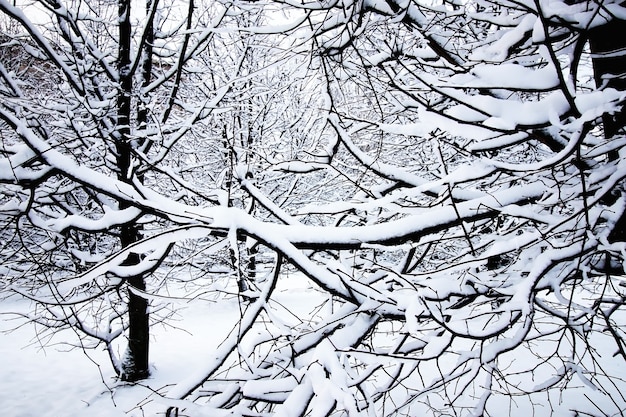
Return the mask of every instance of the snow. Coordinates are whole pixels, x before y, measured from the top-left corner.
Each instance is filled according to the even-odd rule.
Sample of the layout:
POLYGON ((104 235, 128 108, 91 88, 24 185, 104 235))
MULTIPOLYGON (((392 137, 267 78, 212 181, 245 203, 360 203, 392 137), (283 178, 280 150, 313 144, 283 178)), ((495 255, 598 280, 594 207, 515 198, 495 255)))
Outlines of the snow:
MULTIPOLYGON (((208 405, 201 406, 175 400, 188 388, 204 376, 207 370, 202 363, 212 363, 226 348, 223 339, 236 341, 242 328, 237 324, 242 315, 237 298, 215 301, 198 299, 182 305, 174 327, 154 326, 151 353, 152 374, 150 378, 137 384, 126 384, 115 381, 106 353, 100 349, 84 351, 80 349, 69 350, 58 342, 75 340, 72 331, 64 331, 52 338, 36 340, 33 326, 26 325, 6 334, 20 322, 7 312, 26 310, 30 307, 29 302, 13 298, 0 302, 0 349, 3 377, 0 381, 0 400, 5 414, 17 417, 52 417, 82 415, 98 417, 160 416, 170 406, 181 405, 189 416, 219 416, 228 414, 208 405)), ((332 335, 303 357, 307 362, 291 371, 291 376, 274 379, 244 382, 242 389, 247 396, 269 398, 286 403, 275 412, 279 416, 297 416, 308 404, 314 412, 323 415, 337 402, 341 408, 360 414, 351 392, 349 374, 343 371, 347 357, 335 348, 348 345, 372 324, 373 317, 368 314, 346 315, 353 307, 346 305, 336 312, 336 317, 345 317, 344 323, 333 323, 319 329, 332 335)), ((490 409, 507 409, 507 415, 525 417, 538 405, 549 401, 552 415, 563 416, 573 407, 594 411, 592 405, 584 399, 588 397, 607 410, 615 410, 615 404, 606 403, 606 395, 596 389, 598 381, 583 373, 577 363, 564 363, 561 370, 542 363, 535 368, 533 377, 521 379, 520 388, 536 387, 562 372, 570 372, 581 383, 557 396, 536 394, 533 405, 518 397, 514 403, 496 391, 481 393, 489 398, 490 409)), ((275 314, 295 323, 297 316, 289 316, 294 313, 303 318, 310 317, 323 296, 311 290, 308 281, 300 274, 285 273, 280 278, 275 297, 280 305, 295 305, 298 309, 289 313, 276 309, 275 314)), ((460 362, 473 359, 479 353, 484 361, 513 346, 528 330, 528 320, 506 332, 510 336, 493 343, 485 343, 479 351, 468 351, 455 346, 460 362)), ((505 369, 528 369, 528 363, 545 360, 531 351, 550 347, 538 341, 529 350, 519 349, 505 354, 501 360, 505 369)), ((434 328, 424 340, 422 358, 435 357, 454 342, 450 334, 434 328)), ((440 378, 439 366, 453 366, 454 362, 433 367, 428 361, 421 365, 420 378, 434 381, 440 378)), ((611 358, 610 343, 599 338, 594 345, 603 358, 611 358)), ((366 362, 374 358, 363 352, 345 352, 366 362)), ((301 338, 294 349, 305 352, 308 348, 307 338, 301 338)), ((625 372, 624 363, 614 361, 612 373, 625 372)), ((476 379, 490 377, 475 366, 476 379)), ((458 399, 472 408, 477 405, 470 398, 458 399)), ((419 315, 421 308, 412 308, 407 314, 419 315)), ((618 394, 612 397, 618 406, 621 401, 618 394)))
POLYGON ((556 73, 553 67, 547 66, 543 68, 536 69, 517 64, 502 64, 498 65, 486 64, 480 64, 473 67, 468 73, 456 75, 450 78, 451 83, 450 86, 458 85, 463 87, 482 88, 536 90, 540 91, 554 89, 560 84, 556 73))
POLYGON ((118 225, 126 223, 138 218, 142 214, 139 209, 132 207, 122 210, 111 210, 106 206, 102 206, 105 212, 104 215, 97 219, 89 219, 79 215, 70 215, 60 219, 49 220, 48 225, 52 231, 62 232, 72 227, 74 227, 80 230, 93 231, 110 229, 118 225))
POLYGON ((66 351, 60 347, 43 347, 35 338, 33 325, 26 325, 10 333, 5 333, 17 324, 18 320, 8 320, 4 313, 26 306, 24 301, 3 300, 0 307, 0 353, 2 372, 0 395, 0 402, 5 413, 14 417, 79 415, 87 410, 95 416, 125 416, 122 410, 115 407, 108 397, 108 389, 105 383, 111 383, 111 375, 107 373, 106 366, 107 354, 102 351, 94 351, 89 353, 93 360, 104 364, 102 377, 97 365, 79 350, 66 351))
MULTIPOLYGON (((72 349, 63 343, 76 342, 75 334, 69 330, 64 330, 50 338, 37 339, 34 325, 26 323, 12 313, 28 311, 31 306, 29 301, 12 298, 0 302, 0 352, 2 375, 0 382, 0 403, 5 414, 16 417, 55 417, 87 414, 94 417, 149 416, 161 413, 169 406, 176 404, 175 398, 183 393, 205 375, 206 369, 199 364, 206 362, 213 367, 220 351, 231 348, 222 343, 241 318, 238 300, 234 298, 215 301, 200 299, 181 304, 177 321, 173 324, 179 328, 157 325, 152 327, 151 362, 151 377, 137 384, 127 384, 116 381, 104 349, 72 349), (156 394, 166 392, 170 398, 166 399, 156 394)), ((312 296, 305 278, 298 274, 294 276, 284 275, 276 297, 286 302, 295 300, 306 317, 320 299, 312 296)), ((272 385, 249 383, 244 390, 250 394, 291 389, 295 384, 296 380, 278 379, 272 385)), ((235 330, 230 337, 231 343, 236 343, 240 335, 235 330)), ((296 391, 307 387, 304 383, 296 391)))
POLYGON ((514 45, 523 40, 525 33, 532 30, 539 20, 535 15, 529 13, 523 16, 520 22, 513 28, 507 31, 503 30, 497 35, 501 37, 496 41, 487 45, 486 47, 476 48, 470 55, 471 60, 479 62, 501 62, 507 58, 510 50, 514 45))
POLYGON ((142 409, 150 413, 161 412, 166 408, 161 400, 151 390, 162 391, 165 387, 184 379, 189 369, 194 369, 197 358, 202 357, 213 351, 238 318, 238 308, 235 301, 223 304, 200 302, 191 304, 181 311, 180 324, 185 330, 154 326, 151 350, 152 375, 148 380, 136 385, 120 383, 116 381, 104 349, 86 350, 72 349, 57 343, 76 339, 72 331, 63 331, 50 341, 51 346, 41 346, 47 341, 35 339, 34 325, 26 325, 10 332, 20 321, 7 313, 28 308, 27 302, 22 300, 4 300, 0 305, 0 356, 3 377, 0 381, 0 403, 5 414, 16 417, 54 417, 78 415, 89 415, 95 417, 142 416, 142 409), (137 403, 146 403, 138 408, 137 403))
POLYGON ((517 126, 546 124, 552 115, 560 116, 569 110, 569 104, 561 91, 554 92, 539 100, 526 102, 511 100, 505 100, 483 95, 468 95, 460 91, 447 88, 443 90, 450 96, 464 104, 454 106, 446 113, 455 118, 466 120, 466 114, 469 114, 469 120, 474 121, 478 113, 484 114, 486 119, 483 124, 488 127, 493 127, 497 129, 512 130, 517 126))
POLYGON ((287 161, 276 164, 273 167, 274 170, 281 171, 296 173, 309 173, 318 170, 322 169, 327 168, 327 165, 313 162, 309 162, 301 161, 293 160, 295 161, 287 161))
MULTIPOLYGON (((122 210, 106 209, 97 220, 67 213, 65 218, 31 214, 31 222, 53 232, 107 229, 149 212, 177 223, 163 230, 150 229, 144 239, 112 255, 101 252, 98 265, 56 286, 64 302, 92 296, 77 289, 90 285, 100 289, 121 284, 121 277, 138 276, 157 267, 174 243, 205 240, 226 232, 228 238, 199 253, 203 257, 229 246, 238 268, 242 234, 279 254, 273 270, 254 284, 245 303, 233 296, 176 301, 175 327, 155 324, 151 347, 152 375, 136 385, 116 381, 103 348, 84 350, 74 331, 35 333, 31 324, 6 332, 20 323, 10 312, 33 312, 29 303, 14 296, 0 303, 0 354, 4 378, 0 382, 0 404, 8 415, 53 417, 67 415, 120 416, 161 416, 166 408, 179 405, 190 416, 252 415, 245 401, 276 402, 276 415, 298 416, 308 409, 310 415, 373 415, 388 404, 407 415, 426 415, 429 407, 449 407, 450 396, 461 415, 464 406, 481 416, 483 407, 502 401, 509 415, 530 415, 547 397, 552 413, 564 416, 573 405, 588 411, 598 404, 615 414, 626 409, 623 391, 624 357, 612 358, 605 345, 616 346, 603 327, 588 337, 575 313, 582 310, 600 321, 622 294, 616 291, 599 294, 601 276, 591 276, 585 254, 601 254, 600 243, 616 254, 625 251, 591 234, 614 218, 599 200, 624 179, 626 162, 605 164, 610 168, 593 171, 582 187, 573 166, 563 165, 586 141, 584 125, 618 109, 626 94, 610 89, 569 95, 557 88, 561 69, 549 64, 539 69, 510 61, 510 50, 521 42, 544 40, 543 22, 532 13, 512 12, 509 29, 497 31, 474 51, 466 70, 451 79, 440 78, 447 70, 414 77, 457 105, 397 107, 398 116, 373 121, 349 115, 329 90, 320 99, 328 152, 325 161, 265 160, 269 169, 315 179, 343 155, 367 171, 362 193, 315 208, 312 204, 292 215, 288 203, 283 207, 255 186, 248 163, 237 165, 235 176, 273 217, 273 223, 229 204, 230 190, 217 195, 220 207, 189 206, 143 185, 124 183, 85 165, 45 138, 9 107, 0 108, 0 114, 26 145, 14 145, 0 168, 0 180, 33 179, 46 173, 19 167, 34 155, 73 183, 79 183, 119 201, 131 201, 136 208, 122 210), (485 140, 472 149, 502 148, 527 139, 521 130, 550 125, 560 132, 563 150, 516 161, 478 159, 447 168, 443 153, 431 176, 362 149, 358 137, 376 127, 387 136, 428 137, 439 131, 485 140), (388 259, 425 245, 430 238, 450 260, 432 257, 437 267, 405 274, 388 259), (376 209, 384 215, 365 214, 358 226, 340 227, 305 225, 307 211, 323 214, 376 209), (551 388, 550 383, 568 384, 573 381, 581 386, 562 390, 559 400, 541 392, 532 399, 522 398, 524 388, 551 388), (516 236, 508 226, 470 236, 465 226, 476 227, 486 220, 519 222, 516 236), (484 265, 487 255, 511 254, 514 265, 494 271, 484 265), (573 259, 580 259, 581 280, 563 287, 574 267, 573 259), (216 405, 220 398, 242 394, 244 398, 235 406, 216 405), (122 265, 130 252, 148 254, 136 265, 122 265), (283 257, 303 272, 279 271, 283 257), (471 249, 446 249, 465 237, 471 249), (591 337, 588 350, 565 352, 591 337), (381 182, 400 185, 383 197, 381 182), (373 247, 381 249, 375 259, 360 255, 373 247), (473 90, 482 88, 498 90, 487 95, 473 90), (601 311, 591 311, 588 306, 597 302, 601 311), (562 117, 577 109, 582 116, 562 117), (574 396, 590 399, 580 406, 574 396), (205 394, 218 385, 217 396, 205 394), (80 346, 67 352, 67 342, 80 346)), ((203 101, 179 104, 191 116, 164 139, 157 163, 194 127, 192 121, 225 111, 217 106, 242 79, 235 75, 203 101)), ((308 22, 338 37, 318 38, 325 47, 348 47, 352 32, 336 30, 350 23, 352 16, 337 13, 322 21, 314 15, 308 22)), ((60 59, 23 14, 6 0, 0 0, 0 7, 21 21, 54 62, 60 59)), ((235 32, 217 27, 228 11, 222 10, 208 29, 198 33, 191 54, 214 34, 235 32)), ((247 29, 251 34, 296 28, 309 14, 303 13, 272 27, 247 29)), ((431 26, 425 8, 412 7, 405 12, 416 25, 431 26)), ((77 93, 84 93, 69 67, 57 62, 77 93)), ((389 2, 368 0, 363 5, 390 14, 389 2)), ((551 6, 588 20, 583 9, 567 8, 557 0, 551 6)), ((372 53, 367 60, 373 66, 389 58, 388 52, 372 53)), ((161 172, 185 185, 184 177, 166 166, 161 172)), ((84 327, 81 331, 110 341, 110 334, 84 327)), ((2 208, 13 213, 25 208, 11 199, 2 208)), ((426 41, 446 40, 449 34, 424 34, 426 41)), ((108 102, 86 99, 85 105, 95 110, 108 102)), ((437 6, 432 8, 450 16, 464 12, 437 6)), ((73 250, 87 264, 93 254, 73 250)), ((156 91, 173 72, 149 86, 156 91)), ((157 294, 147 296, 155 304, 166 298, 157 294)), ((321 3, 309 2, 311 10, 328 8, 321 3)), ((623 314, 619 311, 610 319, 623 324, 623 314)), ((282 57, 268 67, 274 70, 287 59, 282 57)), ((124 340, 116 340, 112 349, 123 350, 124 340)), ((349 12, 355 2, 339 2, 349 12)), ((213 297, 211 288, 202 289, 204 297, 213 297)), ((237 294, 234 282, 226 293, 237 294)), ((346 69, 358 69, 347 59, 346 69)), ((44 297, 45 289, 32 296, 44 297)))

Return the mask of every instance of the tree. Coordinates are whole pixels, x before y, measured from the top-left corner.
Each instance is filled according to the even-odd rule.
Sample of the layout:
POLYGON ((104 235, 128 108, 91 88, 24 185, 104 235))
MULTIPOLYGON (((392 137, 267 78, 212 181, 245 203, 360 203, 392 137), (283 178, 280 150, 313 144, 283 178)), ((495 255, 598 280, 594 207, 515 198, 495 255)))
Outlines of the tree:
MULTIPOLYGON (((43 290, 58 298, 47 304, 64 309, 58 317, 110 345, 114 333, 89 331, 77 306, 128 285, 132 294, 158 296, 160 288, 134 285, 125 278, 154 275, 176 260, 230 258, 221 248, 230 247, 236 269, 241 239, 250 238, 269 261, 247 285, 238 328, 185 380, 162 392, 173 416, 183 407, 209 414, 370 415, 498 415, 507 410, 618 414, 624 411, 623 383, 618 368, 606 365, 626 360, 624 336, 624 170, 620 158, 624 142, 623 54, 621 41, 606 42, 606 35, 623 29, 624 7, 618 2, 399 2, 391 1, 210 4, 210 25, 190 3, 185 27, 174 55, 164 60, 163 74, 141 92, 160 99, 150 110, 161 115, 154 136, 131 136, 134 177, 120 176, 103 161, 82 166, 85 133, 57 145, 58 116, 33 122, 28 113, 45 107, 34 97, 20 94, 13 76, 4 76, 6 103, 1 114, 8 132, 3 157, 12 174, 5 174, 4 232, 12 235, 3 251, 26 248, 31 259, 18 259, 9 270, 14 289, 44 302, 43 290), (319 307, 311 317, 276 296, 290 267, 298 268, 316 290, 319 307), (59 265, 57 254, 77 256, 76 245, 138 223, 144 229, 125 244, 103 239, 110 253, 95 260, 81 255, 85 267, 59 265), (183 168, 201 162, 184 155, 184 149, 211 146, 227 157, 226 192, 203 187, 213 165, 204 163, 202 171, 183 168), (594 388, 574 403, 566 401, 582 386, 594 388), (83 227, 90 216, 98 218, 96 234, 83 227), (214 59, 226 51, 243 51, 233 59, 214 59), (38 270, 23 283, 18 278, 35 265, 38 270), (193 65, 210 70, 210 75, 192 71, 193 65), (220 118, 208 117, 221 102, 220 118), (259 63, 245 60, 254 49, 259 63), (114 223, 108 223, 110 207, 116 210, 114 223), (258 139, 241 141, 252 131, 258 139), (56 238, 63 246, 49 245, 56 238)), ((101 99, 90 101, 77 94, 96 131, 107 132, 98 143, 110 144, 110 132, 120 132, 119 107, 108 104, 109 118, 91 116, 101 99)), ((77 91, 83 76, 69 77, 65 62, 12 7, 1 4, 27 28, 36 45, 77 91)), ((107 309, 89 302, 96 321, 106 323, 102 311, 122 313, 123 297, 117 297, 107 309)), ((90 74, 87 85, 105 88, 90 74)))
MULTIPOLYGON (((169 4, 148 1, 144 10, 129 1, 76 3, 44 2, 24 8, 3 2, 1 11, 24 31, 14 34, 9 44, 23 57, 2 71, 4 103, 1 114, 4 123, 3 183, 8 184, 4 197, 5 261, 14 290, 52 307, 43 316, 35 315, 34 320, 49 327, 73 326, 84 335, 106 345, 114 367, 122 379, 134 381, 148 376, 149 313, 145 279, 164 260, 171 248, 170 244, 148 253, 134 251, 137 244, 168 222, 168 216, 132 202, 146 183, 154 185, 163 177, 176 187, 185 188, 184 174, 168 173, 164 161, 173 152, 174 145, 204 118, 209 117, 229 87, 228 80, 214 91, 207 88, 185 89, 193 104, 186 105, 179 87, 181 78, 198 79, 198 75, 184 69, 211 41, 212 34, 207 32, 195 37, 183 31, 192 24, 193 2, 187 5, 188 10, 169 4), (66 293, 61 289, 63 282, 84 272, 93 265, 111 260, 122 269, 105 274, 92 284, 83 283, 66 293), (128 330, 128 347, 122 359, 117 357, 112 341, 128 330), (38 65, 22 68, 23 64, 34 58, 38 65), (178 51, 170 51, 168 41, 178 46, 178 51), (114 179, 113 192, 104 184, 114 179), (52 25, 54 30, 50 35, 45 25, 52 25), (43 21, 28 19, 31 13, 43 21), (25 252, 14 260, 16 250, 25 252), (167 12, 168 21, 160 16, 167 12)), ((219 22, 227 11, 217 4, 203 12, 219 22)))

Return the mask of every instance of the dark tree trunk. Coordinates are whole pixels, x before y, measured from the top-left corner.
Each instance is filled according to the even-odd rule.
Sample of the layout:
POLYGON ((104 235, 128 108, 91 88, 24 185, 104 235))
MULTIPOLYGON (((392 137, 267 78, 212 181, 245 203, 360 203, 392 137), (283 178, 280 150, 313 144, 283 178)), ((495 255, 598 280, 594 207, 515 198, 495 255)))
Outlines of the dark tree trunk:
MULTIPOLYGON (((115 138, 117 157, 118 179, 131 184, 134 176, 132 161, 131 128, 131 96, 133 88, 133 79, 130 66, 130 57, 132 33, 130 18, 130 0, 119 0, 119 49, 118 54, 119 90, 117 98, 117 128, 115 134, 115 138)), ((149 323, 148 302, 140 293, 145 291, 145 283, 143 275, 127 278, 128 290, 128 314, 129 326, 128 345, 122 364, 120 375, 123 380, 134 381, 146 378, 149 374, 149 323)), ((120 242, 123 249, 142 239, 140 226, 136 224, 128 224, 121 227, 120 234, 120 242)), ((140 261, 140 254, 132 253, 125 260, 124 265, 137 265, 140 261)), ((126 203, 120 202, 120 209, 128 208, 126 203)))
MULTIPOLYGON (((129 290, 128 293, 128 315, 129 323, 128 346, 122 364, 123 368, 121 376, 123 380, 130 381, 135 381, 147 378, 149 375, 149 325, 148 302, 145 298, 132 290, 145 291, 145 285, 143 276, 136 276, 128 279, 129 290)), ((128 257, 126 262, 130 265, 139 263, 139 255, 133 253, 128 257)))
MULTIPOLYGON (((621 91, 626 91, 626 55, 623 54, 626 49, 626 20, 615 19, 604 25, 594 28, 589 31, 589 42, 592 55, 592 60, 595 80, 598 87, 611 88, 621 91)), ((605 137, 609 138, 614 136, 624 127, 626 120, 626 111, 624 109, 614 114, 606 114, 603 118, 605 137)))
MULTIPOLYGON (((144 94, 144 89, 149 86, 151 80, 152 68, 152 61, 154 38, 154 25, 153 8, 157 5, 153 4, 153 0, 146 0, 146 11, 147 19, 145 32, 146 32, 144 44, 142 45, 141 70, 141 88, 142 88, 137 119, 137 123, 140 130, 144 132, 147 127, 148 121, 148 98, 144 94)), ((144 137, 141 146, 146 145, 145 138, 144 137)), ((154 0, 155 3, 159 0, 154 0)))
MULTIPOLYGON (((626 91, 626 56, 624 52, 626 48, 626 20, 615 19, 606 24, 589 30, 589 42, 596 85, 601 88, 613 88, 620 91, 626 91)), ((626 108, 622 109, 614 114, 607 114, 603 115, 604 134, 607 139, 614 137, 623 129, 626 123, 626 108)), ((613 242, 620 241, 626 241, 626 213, 623 212, 609 236, 609 241, 613 242)), ((616 160, 620 157, 616 151, 609 154, 609 160, 616 160)), ((616 196, 607 199, 607 203, 611 202, 616 196)))

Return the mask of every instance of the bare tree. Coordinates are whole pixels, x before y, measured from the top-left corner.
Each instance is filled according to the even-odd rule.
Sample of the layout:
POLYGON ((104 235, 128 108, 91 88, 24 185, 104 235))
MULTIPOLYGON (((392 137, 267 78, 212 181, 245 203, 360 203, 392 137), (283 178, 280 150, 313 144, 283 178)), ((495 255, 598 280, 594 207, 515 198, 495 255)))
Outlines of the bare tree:
MULTIPOLYGON (((29 47, 44 56, 73 95, 60 94, 54 107, 18 85, 15 74, 3 72, 4 165, 3 232, 9 236, 3 252, 13 289, 45 304, 49 314, 33 318, 48 325, 69 324, 109 345, 127 324, 119 319, 131 301, 120 289, 144 299, 162 294, 145 277, 159 274, 167 265, 191 265, 192 280, 204 275, 204 265, 221 256, 240 268, 241 239, 250 239, 267 260, 243 288, 241 320, 220 346, 178 385, 157 390, 171 406, 168 415, 197 409, 206 414, 279 415, 499 415, 507 411, 619 415, 625 411, 624 383, 617 366, 626 360, 624 336, 624 190, 623 45, 616 35, 624 28, 624 7, 618 2, 409 2, 381 1, 230 3, 168 10, 183 17, 178 25, 156 25, 152 62, 162 66, 145 71, 141 89, 123 88, 124 67, 139 76, 137 58, 122 64, 122 42, 114 37, 115 55, 97 54, 70 25, 72 51, 89 51, 89 65, 75 52, 62 56, 18 10, 1 2, 2 10, 20 21, 31 37, 29 47), (294 268, 311 284, 312 313, 278 295, 294 268), (124 92, 149 108, 148 116, 126 116, 124 92), (218 169, 187 149, 215 152, 218 169), (87 327, 86 312, 107 329, 87 327), (97 258, 88 257, 85 244, 98 245, 97 258), (85 152, 95 146, 106 151, 101 158, 85 152), (87 116, 78 130, 71 113, 87 116), (158 43, 165 34, 174 36, 173 43, 158 43)), ((151 42, 144 25, 128 39, 135 55, 151 42)), ((62 8, 49 10, 59 19, 62 8)))
MULTIPOLYGON (((185 68, 207 47, 213 35, 208 25, 206 32, 193 37, 189 30, 194 20, 194 2, 183 6, 149 1, 143 8, 127 0, 116 2, 38 2, 23 8, 3 2, 1 11, 22 30, 13 34, 8 45, 16 56, 2 70, 3 169, 4 199, 5 266, 13 289, 47 306, 43 315, 35 314, 31 318, 49 328, 73 326, 85 336, 106 345, 117 373, 126 380, 144 379, 149 373, 149 305, 146 278, 159 266, 171 248, 170 244, 143 252, 135 250, 137 244, 173 223, 159 209, 134 204, 132 195, 142 195, 145 186, 176 194, 172 201, 196 198, 198 191, 188 187, 184 167, 190 160, 182 160, 176 143, 192 135, 193 128, 210 116, 231 85, 227 78, 211 88, 203 84, 200 75, 185 68), (84 282, 66 292, 70 281, 99 263, 112 261, 122 269, 103 273, 96 284, 84 282), (123 357, 118 357, 112 341, 127 332, 128 346, 123 357), (182 78, 201 86, 180 91, 182 78), (172 157, 179 170, 166 169, 172 157)), ((218 25, 228 11, 218 3, 202 11, 218 25)), ((230 76, 237 78, 237 67, 230 76)))
POLYGON ((617 158, 623 129, 622 46, 606 33, 623 27, 623 7, 616 3, 599 5, 591 3, 479 3, 359 2, 288 4, 300 10, 304 24, 294 33, 312 42, 315 52, 310 61, 319 84, 309 92, 319 98, 321 129, 313 131, 307 146, 291 160, 274 161, 254 179, 279 171, 292 179, 289 193, 264 206, 284 225, 241 222, 239 228, 286 257, 306 274, 335 307, 317 310, 311 319, 287 326, 276 313, 285 305, 272 304, 272 287, 280 284, 279 272, 247 311, 241 327, 200 377, 191 378, 167 394, 218 407, 245 406, 250 412, 300 415, 333 413, 385 415, 444 414, 498 415, 504 409, 541 410, 547 401, 552 413, 569 408, 581 413, 621 413, 624 409, 620 375, 608 365, 614 352, 621 364, 624 359, 622 258, 623 172, 617 158), (578 384, 595 389, 599 396, 571 405, 578 384), (228 395, 211 383, 229 369, 228 395), (249 340, 246 332, 273 334, 260 344, 249 340), (235 352, 246 360, 244 367, 227 356, 235 352), (612 347, 601 353, 599 345, 612 347))

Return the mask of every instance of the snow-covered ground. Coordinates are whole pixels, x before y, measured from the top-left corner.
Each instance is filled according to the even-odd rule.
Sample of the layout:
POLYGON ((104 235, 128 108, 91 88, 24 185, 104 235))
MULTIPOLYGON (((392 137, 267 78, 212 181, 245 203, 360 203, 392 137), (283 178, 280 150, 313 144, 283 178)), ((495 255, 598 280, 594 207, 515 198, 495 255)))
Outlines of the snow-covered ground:
MULTIPOLYGON (((158 393, 185 379, 186 373, 191 372, 211 354, 236 324, 241 314, 236 296, 216 302, 204 299, 181 305, 177 316, 171 326, 155 325, 151 331, 153 339, 150 349, 152 375, 148 380, 138 384, 128 384, 117 382, 106 352, 102 349, 92 350, 71 349, 58 342, 75 341, 76 337, 71 330, 62 330, 51 340, 38 340, 34 325, 24 323, 24 319, 17 319, 10 312, 29 310, 29 301, 10 299, 0 301, 0 409, 5 417, 43 417, 88 416, 92 417, 143 416, 163 415, 167 407, 159 401, 158 393)), ((305 282, 293 277, 286 280, 288 287, 276 290, 276 296, 296 303, 304 310, 312 309, 317 298, 313 297, 305 282)))
MULTIPOLYGON (((8 333, 18 322, 5 314, 0 315, 0 401, 4 416, 18 417, 107 416, 127 416, 130 410, 130 415, 140 415, 166 409, 155 401, 158 397, 153 392, 183 379, 183 373, 194 368, 194 361, 213 350, 238 317, 238 309, 234 299, 230 302, 214 303, 208 302, 196 303, 181 311, 181 317, 186 331, 157 325, 152 330, 154 341, 151 347, 152 377, 144 383, 135 385, 121 384, 116 381, 105 351, 100 349, 84 351, 80 349, 68 350, 67 346, 54 343, 58 341, 76 339, 68 329, 54 337, 49 346, 41 346, 46 341, 38 341, 33 325, 26 325, 8 333)), ((23 309, 26 302, 6 300, 0 303, 0 313, 23 309)))
MULTIPOLYGON (((151 348, 152 375, 148 380, 138 384, 125 384, 116 381, 105 350, 69 350, 57 342, 77 339, 69 329, 61 332, 51 340, 37 340, 33 325, 25 325, 10 332, 19 322, 6 313, 28 308, 28 301, 11 299, 0 301, 0 408, 7 417, 58 417, 73 416, 108 417, 149 416, 162 415, 167 408, 159 394, 181 381, 212 353, 241 317, 237 298, 216 301, 198 300, 181 309, 176 323, 180 329, 158 325, 151 330, 154 338, 151 348)), ((555 391, 549 398, 544 395, 534 396, 534 406, 526 408, 524 399, 494 398, 491 406, 502 410, 502 416, 556 415, 571 416, 574 409, 587 409, 590 415, 619 415, 624 393, 616 385, 614 393, 601 393, 590 384, 583 383, 583 377, 576 388, 563 392, 555 391)), ((299 280, 287 280, 289 285, 275 294, 281 303, 298 305, 302 312, 311 312, 319 302, 319 294, 310 290, 299 280)), ((610 370, 613 375, 623 375, 626 370, 624 362, 618 357, 610 370)), ((613 347, 600 344, 596 348, 607 358, 611 357, 613 347)))

